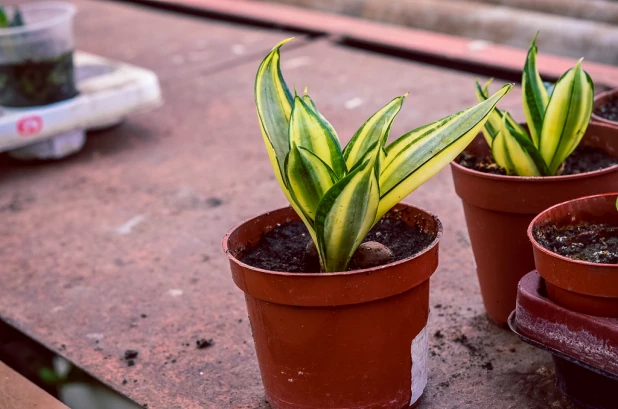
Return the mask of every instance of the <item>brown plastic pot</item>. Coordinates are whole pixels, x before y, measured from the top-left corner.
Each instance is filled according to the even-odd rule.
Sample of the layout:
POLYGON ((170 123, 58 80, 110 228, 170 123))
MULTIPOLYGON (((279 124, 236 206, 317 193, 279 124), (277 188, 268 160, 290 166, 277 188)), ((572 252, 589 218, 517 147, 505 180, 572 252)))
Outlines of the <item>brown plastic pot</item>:
POLYGON ((615 395, 618 385, 618 319, 593 316, 576 312, 561 306, 546 297, 545 282, 537 272, 533 271, 522 278, 519 284, 516 310, 512 314, 509 321, 510 327, 523 341, 553 354, 557 384, 562 393, 582 407, 598 409, 618 409, 618 400, 615 395))
POLYGON ((408 408, 418 403, 427 381, 427 324, 429 308, 429 279, 438 266, 438 245, 442 230, 441 222, 432 214, 411 206, 400 204, 394 208, 409 225, 418 224, 436 237, 426 249, 412 257, 375 268, 337 273, 287 273, 262 270, 243 263, 239 259, 244 251, 257 243, 263 235, 279 224, 300 220, 292 208, 280 209, 249 220, 235 227, 223 239, 223 249, 229 257, 233 280, 245 294, 260 370, 267 398, 274 409, 408 408))
POLYGON ((616 129, 616 137, 618 137, 618 122, 609 120, 600 116, 600 115, 595 114, 595 111, 610 101, 618 99, 618 88, 612 90, 606 91, 595 96, 594 102, 594 106, 592 116, 592 121, 593 121, 607 125, 616 129))
POLYGON ((566 202, 552 207, 539 214, 531 223, 528 230, 528 236, 533 245, 536 268, 540 275, 545 279, 548 298, 568 309, 586 314, 605 317, 618 318, 618 264, 602 264, 576 260, 556 254, 545 248, 536 241, 533 234, 534 229, 549 224, 564 227, 581 223, 604 223, 618 227, 618 211, 616 207, 617 193, 582 198, 566 202))
MULTIPOLYGON (((518 282, 525 274, 534 269, 534 259, 531 246, 526 233, 531 220, 542 211, 556 204, 579 197, 614 191, 618 191, 618 165, 598 171, 575 175, 544 177, 526 177, 495 175, 472 170, 453 162, 451 166, 456 192, 461 197, 475 261, 484 304, 489 317, 497 325, 506 326, 509 315, 515 308, 518 282)), ((600 147, 612 155, 618 156, 618 138, 614 129, 605 125, 590 123, 581 144, 600 147)), ((482 135, 478 135, 466 150, 470 155, 489 155, 489 149, 482 135)))

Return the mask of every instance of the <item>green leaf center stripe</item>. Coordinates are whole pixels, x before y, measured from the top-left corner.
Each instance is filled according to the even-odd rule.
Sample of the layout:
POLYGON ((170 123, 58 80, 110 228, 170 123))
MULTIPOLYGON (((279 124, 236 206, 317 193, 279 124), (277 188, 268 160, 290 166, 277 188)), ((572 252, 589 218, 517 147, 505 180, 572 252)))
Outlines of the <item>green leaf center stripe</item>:
POLYGON ((325 162, 310 151, 302 147, 297 146, 294 143, 286 161, 286 170, 290 189, 296 201, 310 221, 314 220, 319 203, 325 194, 333 185, 337 180, 335 175, 325 162))
POLYGON ((324 258, 324 269, 330 272, 345 271, 352 256, 366 235, 372 227, 379 203, 379 195, 378 184, 373 167, 374 160, 368 159, 330 189, 319 204, 316 217, 315 225, 319 248, 324 258))
POLYGON ((309 108, 318 116, 334 137, 337 146, 339 151, 341 151, 340 141, 337 133, 333 126, 330 123, 318 110, 316 105, 307 93, 307 88, 305 88, 305 93, 302 98, 309 108))
POLYGON ((355 134, 345 148, 343 154, 348 169, 352 169, 357 164, 358 164, 369 148, 377 141, 383 146, 388 138, 390 129, 393 121, 400 110, 407 95, 395 98, 366 121, 355 134))
POLYGON ((292 39, 281 41, 263 61, 260 66, 256 75, 255 90, 255 99, 258 115, 263 129, 275 152, 280 172, 284 174, 283 161, 289 151, 288 128, 288 124, 292 109, 292 96, 284 80, 280 70, 279 63, 280 58, 279 49, 282 45, 292 39))
POLYGON ((333 171, 338 180, 343 177, 347 171, 345 162, 336 139, 329 129, 321 119, 298 95, 294 100, 294 104, 289 126, 289 137, 290 143, 300 146, 310 151, 325 162, 333 171))
MULTIPOLYGON (((415 140, 407 148, 402 150, 390 163, 383 171, 380 179, 381 189, 381 196, 385 196, 403 180, 431 159, 436 153, 446 149, 491 113, 491 109, 474 110, 468 109, 452 116, 433 129, 427 134, 415 140)), ((493 108, 492 103, 498 103, 496 98, 478 104, 483 108, 487 106, 493 108)))
POLYGON ((551 171, 555 173, 564 161, 580 142, 587 128, 592 110, 593 102, 593 86, 592 81, 588 75, 581 68, 581 59, 573 70, 573 78, 571 82, 571 87, 568 100, 568 106, 565 117, 565 121, 557 143, 555 153, 549 167, 551 171))
POLYGON ((522 94, 524 113, 529 127, 531 139, 536 147, 540 146, 540 140, 545 113, 549 98, 545 84, 543 83, 537 68, 536 59, 538 49, 536 45, 537 33, 532 40, 527 56, 522 76, 522 94))

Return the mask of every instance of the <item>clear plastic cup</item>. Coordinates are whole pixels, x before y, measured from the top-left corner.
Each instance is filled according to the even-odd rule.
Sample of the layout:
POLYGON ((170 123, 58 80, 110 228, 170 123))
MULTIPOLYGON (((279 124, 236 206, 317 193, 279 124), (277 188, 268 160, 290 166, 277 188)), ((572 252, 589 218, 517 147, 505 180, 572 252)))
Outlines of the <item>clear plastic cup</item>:
POLYGON ((0 28, 0 105, 11 107, 24 107, 45 105, 74 97, 77 93, 75 85, 73 61, 74 42, 73 23, 76 8, 68 2, 37 2, 19 5, 25 25, 20 27, 0 28))

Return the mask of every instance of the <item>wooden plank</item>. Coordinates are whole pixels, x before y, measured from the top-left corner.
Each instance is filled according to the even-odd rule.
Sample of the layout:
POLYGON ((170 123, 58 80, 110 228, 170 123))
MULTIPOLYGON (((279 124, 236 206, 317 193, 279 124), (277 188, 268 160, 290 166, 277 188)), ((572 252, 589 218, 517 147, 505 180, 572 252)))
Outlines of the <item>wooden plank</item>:
MULTIPOLYGON (((520 73, 527 54, 526 50, 465 38, 406 27, 389 25, 377 22, 341 15, 321 12, 292 6, 247 0, 224 1, 218 0, 130 0, 138 3, 177 8, 183 7, 212 14, 258 22, 259 24, 269 23, 276 26, 318 33, 334 35, 341 39, 352 40, 368 44, 399 49, 445 60, 450 60, 453 64, 476 65, 492 70, 520 73)), ((605 88, 618 88, 618 67, 587 61, 583 65, 598 86, 605 88)), ((538 58, 538 65, 542 76, 555 79, 576 63, 575 59, 541 53, 538 58)))
POLYGON ((0 409, 68 409, 68 407, 3 363, 0 361, 0 409))

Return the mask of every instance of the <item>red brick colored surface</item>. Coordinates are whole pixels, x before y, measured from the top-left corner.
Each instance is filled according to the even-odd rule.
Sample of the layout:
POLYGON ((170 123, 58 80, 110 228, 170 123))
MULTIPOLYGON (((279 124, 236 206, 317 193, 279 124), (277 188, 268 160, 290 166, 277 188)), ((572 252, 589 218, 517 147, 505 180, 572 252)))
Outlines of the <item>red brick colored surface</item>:
MULTIPOLYGON (((261 58, 273 44, 291 34, 193 18, 116 3, 79 0, 78 35, 80 49, 151 68, 159 73, 166 102, 157 111, 133 116, 117 128, 90 134, 84 151, 66 160, 33 164, 18 163, 0 156, 0 317, 121 393, 151 409, 266 408, 242 293, 234 286, 220 243, 225 231, 243 219, 285 205, 264 150, 253 106, 253 79, 261 58), (126 348, 140 351, 134 366, 129 367, 122 358, 126 348), (212 347, 197 350, 195 342, 200 338, 213 339, 212 347)), ((437 213, 444 224, 440 266, 432 280, 430 326, 430 379, 421 408, 572 408, 555 389, 551 357, 519 342, 510 332, 490 326, 485 319, 461 207, 447 168, 405 200, 437 213)), ((307 84, 318 106, 346 141, 367 117, 395 96, 411 92, 393 130, 395 135, 473 104, 473 75, 339 47, 326 39, 313 41, 301 38, 283 49, 283 70, 288 82, 302 88, 307 84)), ((517 90, 500 105, 521 115, 517 90)))
MULTIPOLYGON (((341 40, 353 40, 371 45, 384 46, 447 60, 454 64, 470 64, 494 70, 498 69, 519 75, 524 64, 527 51, 507 46, 418 29, 393 25, 336 14, 330 14, 314 10, 286 5, 248 0, 132 0, 144 3, 179 6, 197 10, 201 10, 226 16, 231 16, 288 27, 304 29, 333 36, 341 40)), ((585 62, 584 67, 594 79, 598 89, 618 88, 618 67, 594 62, 585 62)), ((541 53, 538 57, 538 66, 542 76, 556 79, 576 63, 574 59, 541 53)))

